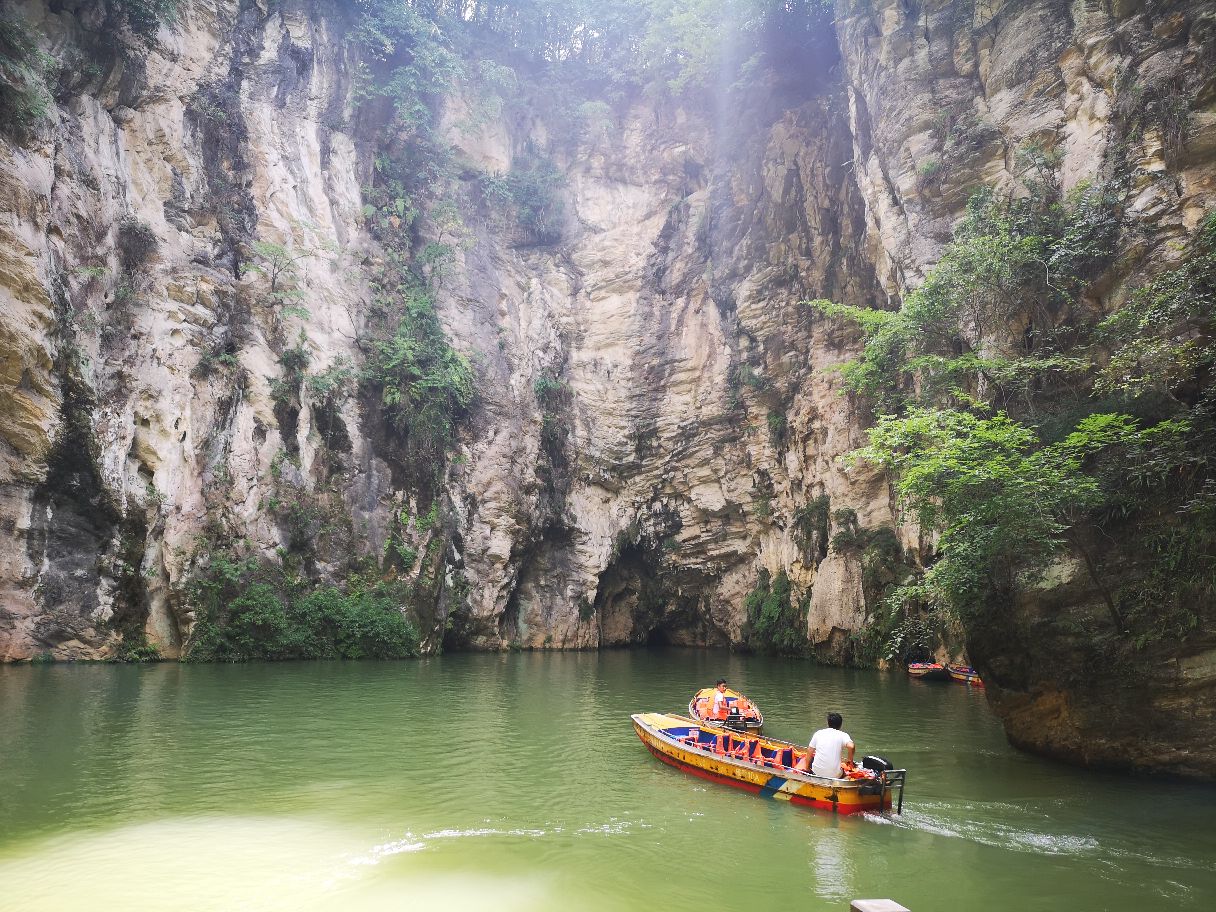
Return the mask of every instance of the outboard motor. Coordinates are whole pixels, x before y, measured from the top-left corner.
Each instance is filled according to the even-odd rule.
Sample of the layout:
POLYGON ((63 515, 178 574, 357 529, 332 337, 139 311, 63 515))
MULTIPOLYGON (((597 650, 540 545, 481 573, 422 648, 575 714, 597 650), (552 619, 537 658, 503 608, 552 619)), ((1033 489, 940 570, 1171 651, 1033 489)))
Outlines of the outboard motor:
POLYGON ((861 762, 861 766, 865 769, 873 771, 880 774, 880 775, 895 768, 891 762, 879 756, 870 755, 864 757, 861 762))
MULTIPOLYGON (((870 755, 862 758, 861 767, 876 774, 876 778, 868 780, 863 780, 859 788, 860 795, 881 795, 885 789, 887 772, 893 770, 894 766, 890 761, 878 756, 870 755)), ((902 804, 902 791, 901 793, 901 806, 902 804)))
POLYGON ((881 794, 887 790, 898 788, 899 792, 898 803, 896 807, 896 813, 902 813, 902 808, 906 778, 906 769, 896 769, 892 763, 884 758, 873 755, 863 757, 861 767, 876 774, 877 778, 861 783, 860 790, 862 794, 881 794))
POLYGON ((729 710, 728 716, 724 723, 724 727, 730 730, 738 732, 747 732, 746 720, 739 712, 737 707, 732 705, 729 710))

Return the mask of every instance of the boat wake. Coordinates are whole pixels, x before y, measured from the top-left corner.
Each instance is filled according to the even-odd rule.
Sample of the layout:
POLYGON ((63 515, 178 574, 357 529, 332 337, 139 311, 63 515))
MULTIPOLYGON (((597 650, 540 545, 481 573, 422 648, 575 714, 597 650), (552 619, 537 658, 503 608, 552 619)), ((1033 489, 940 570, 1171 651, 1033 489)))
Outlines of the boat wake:
POLYGON ((488 827, 462 829, 458 828, 449 828, 418 835, 407 833, 400 838, 373 847, 365 854, 349 859, 349 863, 357 866, 377 864, 388 857, 422 851, 439 841, 466 838, 541 838, 560 835, 569 832, 575 835, 621 835, 636 829, 649 829, 649 824, 611 818, 604 823, 583 826, 572 830, 559 826, 548 828, 517 828, 503 829, 488 827))
POLYGON ((539 829, 517 829, 503 830, 491 828, 475 828, 471 829, 445 829, 417 836, 408 832, 402 838, 374 846, 366 855, 349 859, 352 865, 374 865, 385 859, 396 855, 421 851, 426 849, 428 845, 436 841, 472 837, 539 837, 547 835, 547 831, 539 829))
MULTIPOLYGON (((930 804, 917 807, 905 806, 902 816, 869 814, 865 817, 873 822, 949 838, 961 839, 996 848, 1039 855, 1084 858, 1095 862, 1116 865, 1125 860, 1133 860, 1156 867, 1184 870, 1206 870, 1205 866, 1185 857, 1146 852, 1137 848, 1115 846, 1086 834, 1050 832, 1033 827, 1019 827, 976 816, 977 811, 999 811, 1008 815, 1011 810, 1026 814, 1026 809, 1006 804, 993 805, 982 808, 930 804)), ((1036 815, 1044 822, 1050 819, 1045 815, 1036 815)))

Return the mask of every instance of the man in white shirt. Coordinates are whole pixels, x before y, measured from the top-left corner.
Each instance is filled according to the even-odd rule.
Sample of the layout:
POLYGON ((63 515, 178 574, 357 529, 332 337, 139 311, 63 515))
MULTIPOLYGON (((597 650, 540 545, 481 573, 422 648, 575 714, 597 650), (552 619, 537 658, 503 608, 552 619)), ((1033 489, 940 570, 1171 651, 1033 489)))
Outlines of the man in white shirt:
POLYGON ((840 778, 841 770, 842 752, 847 751, 847 762, 852 765, 854 757, 855 746, 849 735, 841 730, 842 718, 839 713, 832 712, 827 715, 828 728, 817 731, 812 737, 809 743, 809 754, 811 761, 811 774, 827 778, 840 778))
POLYGON ((720 720, 726 719, 729 713, 729 706, 726 693, 727 687, 727 682, 723 679, 718 679, 715 684, 715 690, 711 710, 711 718, 720 720))

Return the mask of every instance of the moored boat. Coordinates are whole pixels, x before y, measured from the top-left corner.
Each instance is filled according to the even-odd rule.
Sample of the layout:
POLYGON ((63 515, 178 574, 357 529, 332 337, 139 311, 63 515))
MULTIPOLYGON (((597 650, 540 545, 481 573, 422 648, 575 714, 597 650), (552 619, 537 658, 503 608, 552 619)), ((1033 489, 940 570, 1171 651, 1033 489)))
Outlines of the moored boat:
POLYGON ((715 725, 719 725, 739 731, 759 731, 763 725, 763 716, 758 707, 743 695, 728 688, 724 692, 729 715, 715 719, 712 714, 713 698, 716 688, 708 687, 697 691, 690 700, 688 710, 690 716, 699 721, 715 725))
POLYGON ((977 687, 983 687, 984 685, 978 673, 971 666, 947 664, 946 668, 952 680, 972 686, 977 687))
POLYGON ((922 680, 950 680, 950 674, 946 667, 939 663, 908 663, 907 672, 909 676, 922 680))
POLYGON ((757 795, 843 814, 884 811, 893 807, 895 790, 899 792, 896 812, 901 812, 906 771, 894 769, 890 763, 877 757, 864 757, 861 766, 849 772, 848 778, 828 779, 793 767, 807 755, 804 749, 791 743, 742 733, 734 733, 703 725, 695 719, 667 713, 640 713, 631 716, 636 733, 652 754, 665 763, 708 780, 741 788, 757 795))

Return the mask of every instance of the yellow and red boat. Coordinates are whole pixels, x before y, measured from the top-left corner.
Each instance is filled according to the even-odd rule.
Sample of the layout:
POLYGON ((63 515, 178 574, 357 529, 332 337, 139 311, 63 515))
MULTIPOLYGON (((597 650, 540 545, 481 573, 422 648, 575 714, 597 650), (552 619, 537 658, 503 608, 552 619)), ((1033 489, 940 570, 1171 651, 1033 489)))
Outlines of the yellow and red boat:
POLYGON ((640 713, 631 716, 636 733, 652 754, 665 763, 708 780, 738 787, 761 796, 844 814, 885 811, 892 808, 895 790, 899 792, 896 813, 901 812, 906 771, 894 769, 890 763, 878 757, 864 757, 861 767, 849 771, 848 778, 834 779, 820 777, 794 767, 801 761, 805 764, 806 750, 791 743, 723 729, 675 714, 659 713, 640 713))
POLYGON ((978 673, 971 666, 947 664, 946 668, 952 680, 975 687, 983 687, 984 685, 978 673))
POLYGON ((689 715, 697 720, 720 725, 737 730, 759 731, 763 725, 763 715, 755 704, 743 695, 729 688, 724 691, 729 715, 716 719, 712 715, 713 698, 716 688, 708 687, 695 692, 689 703, 689 715))

